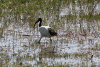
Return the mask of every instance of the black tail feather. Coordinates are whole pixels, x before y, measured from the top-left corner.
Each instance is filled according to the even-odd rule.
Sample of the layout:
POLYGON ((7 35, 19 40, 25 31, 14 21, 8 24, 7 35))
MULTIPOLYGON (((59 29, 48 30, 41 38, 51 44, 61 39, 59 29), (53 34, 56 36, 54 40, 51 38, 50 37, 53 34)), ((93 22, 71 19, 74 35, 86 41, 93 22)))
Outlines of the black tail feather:
POLYGON ((48 29, 48 30, 51 36, 57 36, 57 34, 53 29, 49 28, 48 29))

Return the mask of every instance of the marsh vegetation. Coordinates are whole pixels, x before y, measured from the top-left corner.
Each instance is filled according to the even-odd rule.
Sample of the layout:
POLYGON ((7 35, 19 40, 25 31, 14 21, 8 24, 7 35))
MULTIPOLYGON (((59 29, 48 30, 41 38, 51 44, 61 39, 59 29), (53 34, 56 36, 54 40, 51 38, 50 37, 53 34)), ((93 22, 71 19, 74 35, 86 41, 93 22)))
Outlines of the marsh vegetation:
POLYGON ((45 67, 71 67, 99 67, 100 65, 100 38, 99 40, 100 34, 100 8, 100 4, 99 0, 12 0, 0 0, 0 67, 38 67, 36 66, 45 67), (38 25, 36 25, 35 29, 33 29, 33 25, 35 22, 40 16, 43 20, 43 25, 48 25, 54 29, 58 34, 58 42, 57 40, 56 42, 57 38, 55 37, 52 38, 53 42, 51 44, 48 38, 44 38, 42 39, 40 44, 37 43, 38 39, 39 41, 40 34, 38 30, 38 25), (90 57, 93 55, 93 58, 90 57))

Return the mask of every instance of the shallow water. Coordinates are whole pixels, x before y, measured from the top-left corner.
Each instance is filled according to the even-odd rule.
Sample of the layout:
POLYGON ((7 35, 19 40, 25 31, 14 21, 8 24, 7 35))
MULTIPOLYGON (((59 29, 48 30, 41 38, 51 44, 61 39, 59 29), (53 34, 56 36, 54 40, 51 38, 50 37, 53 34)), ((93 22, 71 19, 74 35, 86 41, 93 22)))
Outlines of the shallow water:
MULTIPOLYGON (((26 64, 34 66, 39 60, 39 54, 41 51, 41 49, 50 47, 50 44, 52 46, 51 47, 55 46, 54 51, 58 54, 62 55, 68 53, 73 53, 71 54, 78 53, 86 53, 90 52, 91 53, 91 50, 89 50, 90 46, 92 48, 96 43, 100 44, 99 39, 100 38, 92 38, 86 37, 88 38, 84 40, 82 44, 79 43, 76 37, 76 39, 69 39, 65 37, 61 36, 60 38, 58 35, 58 41, 56 41, 56 37, 51 38, 53 39, 53 43, 51 44, 50 43, 49 40, 49 38, 44 38, 41 40, 41 44, 38 45, 42 45, 45 47, 38 47, 34 42, 38 40, 40 36, 40 33, 38 32, 34 32, 36 33, 32 32, 35 30, 28 28, 30 26, 27 24, 23 25, 23 27, 20 27, 16 25, 15 26, 13 29, 13 24, 11 25, 6 29, 5 29, 3 34, 3 38, 0 39, 0 42, 1 46, 0 44, 1 49, 4 49, 0 51, 2 52, 0 53, 6 52, 10 58, 11 60, 10 59, 9 63, 17 62, 17 57, 19 56, 23 57, 28 54, 30 55, 28 56, 34 57, 35 54, 36 59, 28 60, 24 60, 26 59, 21 60, 20 63, 22 60, 23 64, 28 65, 26 64), (94 45, 91 45, 90 41, 89 43, 89 39, 93 39, 93 43, 92 44, 94 45), (32 47, 29 45, 33 42, 35 45, 36 46, 32 47), (66 40, 70 41, 67 44, 66 40), (15 54, 19 54, 15 56, 12 55, 15 54), (23 46, 25 45, 26 47, 23 46)), ((85 64, 85 66, 90 66, 92 65, 91 60, 87 61, 85 61, 85 58, 77 57, 77 58, 73 56, 68 56, 70 57, 62 57, 46 58, 42 58, 42 62, 48 64, 48 65, 52 65, 54 64, 56 65, 60 63, 67 65, 66 64, 77 66, 78 63, 80 67, 82 64, 80 63, 84 62, 85 64), (85 63, 89 62, 88 63, 88 64, 85 63)), ((96 50, 97 51, 94 51, 93 63, 96 65, 99 65, 100 59, 99 55, 98 58, 96 55, 97 53, 100 54, 100 51, 96 50)), ((89 54, 86 56, 91 56, 91 54, 89 54)), ((91 57, 87 57, 88 59, 91 57)), ((85 38, 83 37, 82 37, 83 39, 85 38)))
MULTIPOLYGON (((94 20, 94 22, 95 23, 91 23, 91 30, 86 37, 81 35, 80 33, 74 33, 79 31, 80 24, 78 23, 76 25, 69 23, 68 24, 66 20, 64 23, 64 25, 63 32, 62 29, 60 29, 57 31, 58 35, 58 40, 57 42, 57 37, 52 37, 53 42, 51 43, 50 44, 49 38, 44 38, 42 39, 40 44, 37 43, 40 37, 40 32, 39 34, 37 27, 36 29, 30 28, 29 24, 27 22, 23 25, 21 26, 15 23, 15 19, 14 22, 9 25, 8 27, 3 30, 3 36, 4 37, 0 38, 0 53, 4 53, 8 55, 9 60, 8 61, 8 66, 14 66, 10 64, 12 64, 17 63, 15 64, 22 62, 23 65, 28 66, 26 65, 33 66, 40 66, 39 63, 42 64, 47 64, 47 66, 58 65, 62 64, 63 65, 68 65, 74 67, 86 66, 91 67, 93 65, 100 66, 100 51, 98 47, 100 46, 100 42, 99 35, 100 34, 96 35, 97 37, 94 36, 95 32, 92 27, 93 25, 95 29, 99 34, 99 29, 95 26, 97 26, 97 24, 95 24, 97 21, 94 20), (69 26, 72 32, 68 32, 68 30, 69 26), (75 31, 75 26, 77 26, 77 31, 75 31), (92 54, 93 54, 93 56, 92 60, 90 59, 92 54), (81 56, 80 54, 86 54, 81 56), (93 51, 92 48, 95 48, 93 51), (34 43, 33 44, 33 45, 30 44, 34 43), (92 33, 94 32, 94 34, 92 33)), ((60 17, 68 14, 70 10, 72 15, 73 13, 74 15, 72 4, 71 5, 70 3, 69 8, 65 7, 62 9, 61 8, 60 17)), ((87 21, 84 18, 83 23, 84 30, 85 29, 87 29, 88 25, 87 21)), ((4 18, 1 19, 0 28, 4 23, 4 18)), ((98 12, 100 12, 99 7, 100 9, 100 5, 97 5, 96 10, 98 12)), ((79 11, 79 6, 75 5, 75 10, 78 11, 79 11)), ((2 63, 4 64, 6 61, 5 57, 1 57, 0 58, 1 60, 2 58, 5 60, 2 63)), ((86 10, 83 11, 87 14, 88 12, 87 8, 86 10)), ((23 15, 21 15, 21 19, 23 19, 23 15)), ((22 24, 24 22, 20 20, 19 20, 22 24)), ((85 5, 82 9, 86 8, 86 6, 85 5)), ((100 21, 98 21, 99 26, 100 25, 100 21)), ((78 20, 76 21, 79 22, 79 19, 79 18, 77 18, 78 20)), ((79 15, 79 12, 76 14, 79 15)), ((49 23, 48 25, 51 23, 47 22, 49 23)))

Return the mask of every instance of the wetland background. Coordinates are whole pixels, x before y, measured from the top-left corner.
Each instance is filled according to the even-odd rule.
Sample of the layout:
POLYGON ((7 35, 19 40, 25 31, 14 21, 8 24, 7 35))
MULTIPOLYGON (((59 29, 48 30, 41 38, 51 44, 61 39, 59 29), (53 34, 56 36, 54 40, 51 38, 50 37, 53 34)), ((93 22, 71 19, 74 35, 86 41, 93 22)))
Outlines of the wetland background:
POLYGON ((100 4, 99 0, 12 0, 0 0, 0 67, 55 67, 68 67, 99 67, 100 65, 100 38, 99 40, 100 34, 100 4), (49 38, 44 38, 42 39, 40 44, 37 43, 38 39, 39 41, 40 34, 38 30, 38 24, 33 30, 33 25, 35 22, 40 16, 43 20, 43 25, 48 25, 54 29, 58 34, 58 42, 56 37, 52 37, 53 42, 51 43, 50 44, 49 38), (91 60, 91 55, 93 55, 93 57, 91 60))

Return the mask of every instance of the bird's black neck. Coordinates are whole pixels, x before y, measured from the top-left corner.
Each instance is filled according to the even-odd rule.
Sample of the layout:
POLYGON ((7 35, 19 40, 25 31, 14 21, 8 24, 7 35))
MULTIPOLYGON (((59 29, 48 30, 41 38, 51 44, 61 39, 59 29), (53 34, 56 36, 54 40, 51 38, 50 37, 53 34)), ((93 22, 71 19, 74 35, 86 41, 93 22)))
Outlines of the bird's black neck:
POLYGON ((43 26, 42 25, 42 19, 40 18, 35 22, 34 26, 35 28, 35 26, 39 21, 39 27, 43 26))
POLYGON ((39 26, 40 28, 42 25, 42 21, 40 21, 39 26))

